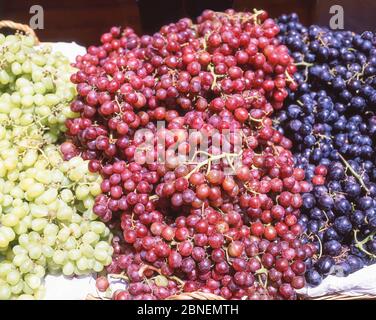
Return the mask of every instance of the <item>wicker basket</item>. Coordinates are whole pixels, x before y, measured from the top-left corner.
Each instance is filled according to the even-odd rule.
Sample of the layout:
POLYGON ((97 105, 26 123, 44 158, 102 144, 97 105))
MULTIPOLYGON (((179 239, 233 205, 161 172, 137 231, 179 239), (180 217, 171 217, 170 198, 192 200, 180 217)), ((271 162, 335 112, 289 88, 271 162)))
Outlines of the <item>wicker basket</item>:
MULTIPOLYGON (((208 293, 198 292, 194 292, 190 293, 184 293, 177 295, 172 296, 167 298, 166 300, 185 301, 190 301, 194 300, 199 301, 226 301, 223 297, 208 293)), ((346 301, 369 300, 376 300, 376 296, 368 295, 351 296, 339 293, 339 294, 330 295, 319 297, 310 298, 306 297, 299 297, 298 301, 299 300, 325 301, 346 301)), ((107 298, 96 297, 92 295, 88 295, 85 300, 110 300, 107 298)))
POLYGON ((304 298, 304 300, 314 300, 319 301, 326 300, 330 301, 331 300, 345 300, 343 301, 352 300, 376 300, 376 296, 371 295, 367 295, 351 296, 346 294, 338 293, 337 294, 322 296, 323 297, 304 298))
POLYGON ((0 29, 5 28, 7 28, 23 32, 23 33, 31 35, 35 38, 37 44, 39 44, 40 43, 38 38, 35 32, 30 26, 23 24, 14 22, 10 20, 1 20, 0 23, 0 29))

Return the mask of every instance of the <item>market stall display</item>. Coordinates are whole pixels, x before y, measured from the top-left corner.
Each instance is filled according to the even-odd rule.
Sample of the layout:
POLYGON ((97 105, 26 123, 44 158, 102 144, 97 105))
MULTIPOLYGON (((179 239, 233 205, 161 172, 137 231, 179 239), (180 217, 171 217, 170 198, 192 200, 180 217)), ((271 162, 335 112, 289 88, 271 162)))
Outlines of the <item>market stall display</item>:
POLYGON ((0 35, 0 177, 0 299, 62 298, 72 282, 78 289, 76 299, 88 295, 93 299, 136 300, 171 299, 225 300, 230 299, 257 300, 311 298, 371 298, 375 297, 373 273, 375 258, 376 167, 374 149, 376 127, 375 108, 376 41, 372 32, 356 33, 330 30, 317 26, 303 27, 295 13, 272 19, 263 9, 246 12, 205 10, 195 23, 187 18, 162 27, 156 34, 139 36, 130 28, 113 27, 101 36, 99 46, 91 46, 70 60, 58 51, 64 51, 65 44, 36 46, 36 35, 0 35), (60 280, 66 284, 60 293, 45 295, 43 283, 57 286, 60 280))

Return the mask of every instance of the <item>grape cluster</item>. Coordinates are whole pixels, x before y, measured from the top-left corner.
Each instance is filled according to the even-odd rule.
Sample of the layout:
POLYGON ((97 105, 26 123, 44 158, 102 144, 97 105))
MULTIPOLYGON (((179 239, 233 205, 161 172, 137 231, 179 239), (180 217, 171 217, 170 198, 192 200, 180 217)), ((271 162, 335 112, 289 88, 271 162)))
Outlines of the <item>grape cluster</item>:
POLYGON ((0 234, 0 299, 26 299, 43 297, 43 279, 46 273, 62 273, 68 276, 86 274, 95 271, 102 271, 105 266, 110 264, 113 249, 110 243, 110 232, 103 222, 98 221, 92 210, 95 196, 100 194, 101 177, 88 171, 88 162, 77 156, 65 162, 56 144, 61 132, 65 131, 65 120, 74 116, 69 106, 76 93, 74 85, 70 83, 70 76, 74 70, 67 59, 59 54, 51 54, 49 47, 35 48, 33 37, 16 34, 5 37, 0 33, 0 234))
MULTIPOLYGON (((129 284, 127 290, 114 293, 113 299, 163 299, 181 292, 201 291, 216 294, 228 299, 295 299, 295 290, 304 287, 305 260, 315 254, 315 246, 300 242, 301 227, 298 221, 303 200, 301 194, 312 190, 311 184, 305 181, 305 171, 294 167, 290 140, 274 129, 271 114, 282 107, 289 90, 296 90, 297 84, 292 77, 296 69, 286 47, 277 41, 278 25, 263 11, 240 13, 230 10, 222 14, 206 10, 194 25, 188 18, 163 27, 153 36, 138 36, 129 28, 121 30, 115 26, 101 37, 102 45, 89 47, 87 54, 77 57, 76 66, 80 70, 70 78, 77 84, 78 97, 71 105, 72 111, 80 113, 80 117, 67 120, 67 133, 72 141, 63 150, 66 160, 79 154, 90 161, 89 170, 102 174, 101 195, 97 196, 93 210, 118 234, 113 238, 114 258, 107 270, 112 275, 122 273, 129 284), (229 144, 228 150, 219 149, 215 141, 229 144), (195 151, 194 146, 206 142, 208 147, 195 151), (164 127, 157 126, 163 120, 164 127)), ((102 277, 97 282, 100 289, 107 290, 109 284, 102 277)))
POLYGON ((376 101, 376 38, 372 32, 365 32, 361 35, 345 31, 333 31, 317 26, 304 27, 299 21, 296 14, 281 16, 278 21, 281 31, 278 39, 289 48, 299 70, 294 76, 299 89, 290 93, 286 109, 280 112, 274 120, 280 127, 280 132, 285 134, 294 141, 294 154, 297 166, 306 170, 306 176, 315 186, 313 192, 303 195, 303 205, 300 223, 304 229, 307 241, 314 241, 318 252, 312 261, 308 262, 307 280, 312 285, 320 285, 322 278, 330 274, 345 276, 376 261, 376 159, 375 155, 376 121, 375 111, 376 101))

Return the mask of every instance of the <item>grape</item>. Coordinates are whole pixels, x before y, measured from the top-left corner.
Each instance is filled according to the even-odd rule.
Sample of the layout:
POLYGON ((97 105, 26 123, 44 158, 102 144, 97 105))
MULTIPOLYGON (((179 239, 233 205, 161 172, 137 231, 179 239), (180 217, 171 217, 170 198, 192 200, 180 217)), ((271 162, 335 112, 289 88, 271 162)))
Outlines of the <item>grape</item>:
POLYGON ((307 235, 305 242, 313 242, 318 252, 309 263, 306 278, 309 285, 316 286, 329 274, 344 276, 376 262, 375 252, 367 250, 374 240, 376 229, 367 215, 372 219, 376 202, 375 184, 376 180, 375 143, 376 122, 374 114, 376 91, 374 76, 376 71, 374 65, 376 54, 374 33, 367 31, 361 34, 344 31, 334 31, 314 25, 306 27, 301 24, 296 14, 281 16, 278 20, 281 31, 278 39, 288 47, 291 54, 295 59, 299 71, 293 76, 298 85, 298 91, 289 92, 286 109, 280 111, 276 118, 279 123, 279 131, 295 141, 293 151, 297 167, 305 169, 307 179, 311 181, 315 187, 309 194, 303 195, 302 215, 299 222, 307 235))
MULTIPOLYGON (((290 89, 295 90, 297 85, 292 79, 296 69, 286 46, 280 44, 276 38, 279 31, 277 24, 263 11, 241 13, 230 10, 222 13, 205 10, 195 23, 186 18, 162 28, 153 36, 137 36, 132 29, 115 27, 101 37, 101 46, 89 46, 86 54, 76 57, 75 65, 79 70, 70 77, 79 94, 71 104, 71 111, 80 114, 65 121, 70 141, 60 147, 65 159, 69 161, 78 151, 89 164, 89 170, 102 176, 100 190, 96 190, 93 211, 108 225, 122 231, 112 240, 112 250, 90 243, 96 232, 89 224, 82 254, 77 263, 82 270, 93 256, 100 262, 113 250, 112 263, 106 268, 109 274, 124 273, 130 281, 125 291, 114 293, 113 299, 163 299, 181 292, 203 291, 222 296, 227 299, 296 299, 295 289, 305 286, 300 267, 291 266, 313 256, 315 249, 299 240, 302 230, 298 222, 303 201, 301 194, 313 188, 305 179, 305 170, 295 170, 291 141, 274 129, 271 114, 281 109, 290 89), (163 146, 143 146, 148 138, 165 142, 163 146), (244 135, 227 138, 225 131, 235 134, 238 128, 244 135), (228 143, 228 151, 222 150, 215 141, 228 143), (208 140, 207 146, 195 154, 195 144, 203 145, 208 140), (138 134, 145 130, 149 132, 144 138, 138 134), (171 146, 177 147, 179 154, 172 150, 171 146), (158 126, 163 121, 165 128, 158 126)), ((79 179, 79 171, 66 175, 72 180, 79 179)), ((100 277, 98 287, 103 291, 106 286, 100 277)))
POLYGON ((88 171, 88 161, 84 161, 75 154, 69 160, 64 160, 56 143, 66 130, 65 119, 79 116, 70 110, 69 104, 75 96, 75 89, 69 78, 75 69, 71 67, 68 60, 59 53, 53 54, 48 46, 34 47, 33 37, 18 35, 0 36, 2 68, 0 75, 0 219, 0 299, 42 299, 44 294, 43 279, 48 272, 61 273, 68 276, 101 271, 105 265, 110 264, 112 252, 110 244, 111 234, 109 230, 92 212, 95 197, 100 189, 101 177, 88 171), (86 241, 94 246, 100 244, 102 249, 97 253, 98 261, 93 254, 91 264, 79 262, 81 258, 81 244, 86 241), (82 226, 92 223, 93 231, 81 232, 82 226), (85 267, 78 271, 78 265, 85 267))

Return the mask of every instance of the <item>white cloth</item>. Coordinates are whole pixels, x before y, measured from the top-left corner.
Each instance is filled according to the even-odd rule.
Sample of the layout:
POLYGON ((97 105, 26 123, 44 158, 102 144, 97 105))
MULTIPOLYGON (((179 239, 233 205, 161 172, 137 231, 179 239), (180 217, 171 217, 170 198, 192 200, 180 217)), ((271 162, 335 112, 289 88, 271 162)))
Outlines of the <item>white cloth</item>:
MULTIPOLYGON (((85 300, 89 294, 95 297, 106 297, 106 293, 99 292, 96 288, 96 274, 92 274, 94 275, 79 277, 65 277, 61 275, 58 276, 54 275, 47 275, 44 280, 45 292, 44 300, 85 300)), ((110 289, 110 293, 119 290, 124 290, 127 288, 127 284, 125 280, 109 277, 110 289)))
POLYGON ((47 300, 84 300, 88 294, 96 295, 95 280, 93 276, 66 278, 68 277, 60 276, 47 275, 45 278, 45 291, 46 291, 44 299, 47 300))
MULTIPOLYGON (((367 294, 376 296, 376 264, 367 267, 346 277, 329 276, 324 280, 320 286, 313 288, 307 287, 298 291, 299 294, 308 297, 319 297, 339 293, 351 296, 357 296, 367 294)), ((95 296, 105 296, 97 291, 95 284, 95 275, 83 277, 77 277, 69 278, 62 276, 56 276, 48 275, 45 279, 45 285, 46 291, 45 300, 82 300, 86 298, 88 294, 95 296)), ((126 284, 121 280, 111 278, 110 281, 112 292, 118 289, 126 290, 126 284)))
POLYGON ((312 288, 307 287, 300 290, 299 289, 299 293, 305 296, 310 297, 318 297, 338 293, 345 294, 351 296, 357 296, 367 294, 376 296, 376 264, 371 266, 366 267, 352 274, 347 277, 328 276, 318 287, 312 288))
MULTIPOLYGON (((71 63, 75 62, 75 60, 76 56, 80 55, 84 55, 86 52, 86 48, 77 44, 77 43, 73 42, 69 43, 65 42, 48 42, 48 45, 51 45, 52 48, 52 52, 60 52, 64 54, 69 60, 71 63)), ((43 42, 42 45, 43 47, 43 42)))

